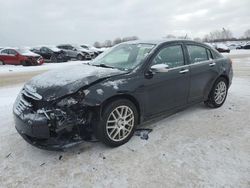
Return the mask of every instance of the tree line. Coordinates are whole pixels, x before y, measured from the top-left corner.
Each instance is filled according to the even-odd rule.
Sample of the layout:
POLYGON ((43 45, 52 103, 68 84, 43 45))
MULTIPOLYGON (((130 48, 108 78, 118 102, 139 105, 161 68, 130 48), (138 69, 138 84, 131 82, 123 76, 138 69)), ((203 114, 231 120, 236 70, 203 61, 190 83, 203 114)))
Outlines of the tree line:
MULTIPOLYGON (((242 36, 238 38, 234 37, 233 32, 229 29, 223 28, 220 30, 214 30, 207 34, 202 38, 197 37, 193 38, 193 40, 201 42, 216 42, 231 41, 250 40, 250 29, 246 30, 242 36)), ((128 41, 136 40, 140 39, 136 36, 129 36, 131 37, 126 37, 122 38, 118 37, 113 40, 106 40, 103 42, 96 42, 95 41, 94 46, 98 48, 107 47, 111 47, 117 44, 128 41)), ((191 39, 187 34, 183 36, 176 36, 172 34, 169 34, 164 37, 165 38, 170 38, 175 39, 173 38, 184 39, 191 39)))
POLYGON ((103 43, 99 42, 98 41, 94 43, 94 47, 98 48, 107 47, 111 47, 115 45, 120 43, 130 41, 136 40, 140 39, 136 36, 131 36, 127 37, 123 37, 123 38, 118 37, 113 40, 105 40, 103 43))
MULTIPOLYGON (((193 40, 201 42, 215 42, 232 41, 237 41, 246 40, 250 40, 250 29, 246 30, 242 36, 238 38, 234 37, 233 33, 230 29, 222 28, 221 30, 217 30, 211 31, 211 32, 207 34, 202 38, 197 37, 193 38, 193 40)), ((177 36, 170 34, 166 36, 166 38, 170 38, 187 39, 191 39, 188 35, 182 36, 177 36)))

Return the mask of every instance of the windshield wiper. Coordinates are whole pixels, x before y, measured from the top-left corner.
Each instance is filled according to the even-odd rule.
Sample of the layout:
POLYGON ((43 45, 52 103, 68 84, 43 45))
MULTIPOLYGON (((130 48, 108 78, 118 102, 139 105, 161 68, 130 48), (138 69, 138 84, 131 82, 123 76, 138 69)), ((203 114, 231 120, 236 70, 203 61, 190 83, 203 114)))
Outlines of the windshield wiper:
POLYGON ((114 69, 116 67, 109 66, 105 64, 92 64, 95 66, 107 68, 113 68, 114 69))

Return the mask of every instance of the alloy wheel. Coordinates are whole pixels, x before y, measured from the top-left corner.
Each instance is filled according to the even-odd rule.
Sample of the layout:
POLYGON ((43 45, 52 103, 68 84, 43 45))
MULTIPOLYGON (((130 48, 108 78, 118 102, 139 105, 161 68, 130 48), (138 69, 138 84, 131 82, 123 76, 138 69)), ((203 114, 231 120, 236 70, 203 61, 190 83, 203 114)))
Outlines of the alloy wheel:
POLYGON ((121 141, 127 138, 132 130, 134 126, 135 122, 135 118, 134 113, 130 107, 126 106, 119 106, 113 110, 110 114, 107 120, 106 125, 106 131, 109 138, 113 141, 118 142, 116 141, 121 141))
POLYGON ((214 98, 215 102, 218 104, 222 104, 226 96, 227 92, 227 87, 225 82, 224 81, 220 81, 217 85, 215 89, 214 98))

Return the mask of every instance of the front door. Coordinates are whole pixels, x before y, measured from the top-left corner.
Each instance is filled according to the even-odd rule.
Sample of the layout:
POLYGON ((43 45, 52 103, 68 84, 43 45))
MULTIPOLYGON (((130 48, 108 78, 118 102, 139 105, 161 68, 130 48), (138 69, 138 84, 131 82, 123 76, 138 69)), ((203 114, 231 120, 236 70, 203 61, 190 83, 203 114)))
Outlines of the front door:
POLYGON ((18 54, 15 50, 11 49, 9 49, 9 63, 12 64, 16 65, 20 64, 19 57, 18 59, 18 54))
POLYGON ((145 77, 145 93, 147 101, 145 101, 146 105, 145 110, 146 115, 149 116, 169 110, 173 109, 177 107, 185 105, 187 101, 189 86, 190 74, 189 69, 189 65, 187 65, 184 57, 183 48, 183 44, 172 44, 161 48, 154 57, 151 63, 150 68, 154 65, 161 64, 166 64, 169 68, 164 72, 152 72, 152 76, 149 78, 145 77))

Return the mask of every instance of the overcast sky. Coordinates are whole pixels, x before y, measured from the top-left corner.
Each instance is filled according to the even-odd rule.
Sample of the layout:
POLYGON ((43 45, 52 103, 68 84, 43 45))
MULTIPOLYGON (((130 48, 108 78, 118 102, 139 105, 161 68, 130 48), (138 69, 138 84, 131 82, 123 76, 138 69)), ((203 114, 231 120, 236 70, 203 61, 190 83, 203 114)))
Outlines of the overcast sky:
POLYGON ((24 46, 44 44, 73 43, 88 43, 92 44, 96 41, 102 42, 107 39, 113 39, 117 37, 121 37, 135 35, 142 39, 151 39, 162 38, 168 34, 181 35, 187 34, 191 37, 201 37, 213 30, 220 29, 224 27, 233 31, 234 36, 239 37, 248 29, 250 29, 250 0, 173 0, 171 1, 165 0, 77 0, 0 0, 0 46, 24 46))

